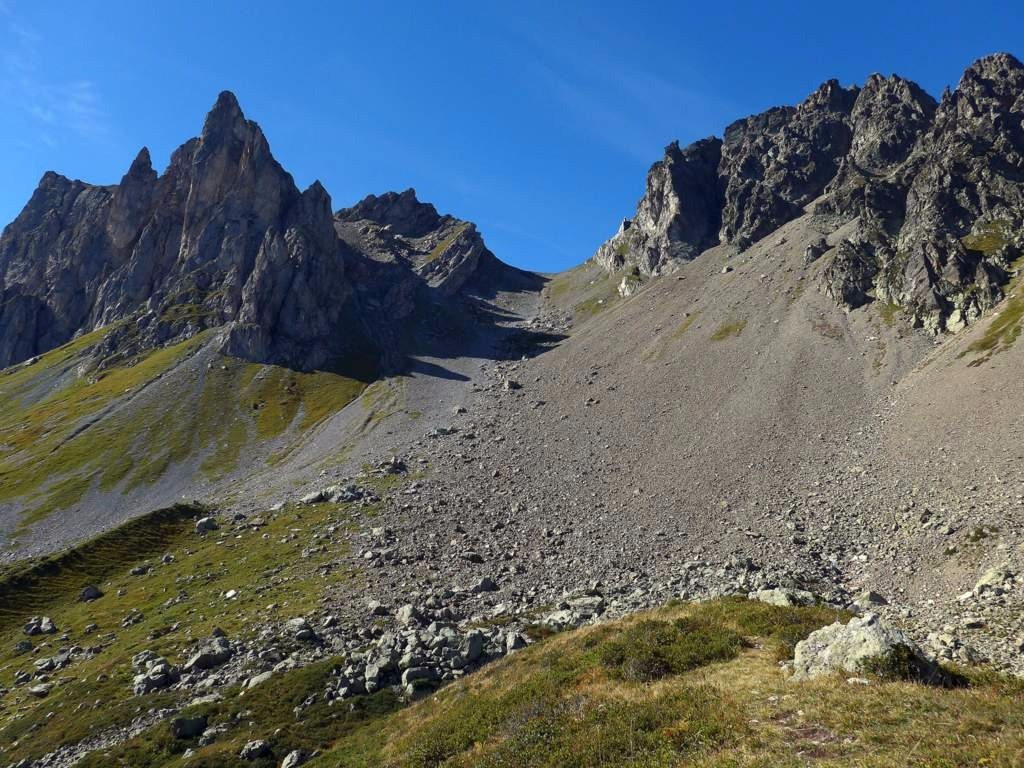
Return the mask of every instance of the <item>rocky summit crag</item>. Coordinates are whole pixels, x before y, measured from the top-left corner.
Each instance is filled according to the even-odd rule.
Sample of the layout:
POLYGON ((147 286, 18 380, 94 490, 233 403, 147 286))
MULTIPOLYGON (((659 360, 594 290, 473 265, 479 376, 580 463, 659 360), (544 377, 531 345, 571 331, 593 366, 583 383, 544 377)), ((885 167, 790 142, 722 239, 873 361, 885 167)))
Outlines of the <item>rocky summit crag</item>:
POLYGON ((379 342, 389 329, 379 326, 382 316, 397 324, 413 310, 423 290, 449 294, 467 281, 483 263, 497 264, 472 225, 439 215, 432 206, 418 202, 413 191, 371 198, 333 215, 330 198, 318 181, 302 192, 274 158, 259 126, 244 117, 233 94, 224 91, 209 114, 200 135, 177 148, 162 176, 153 171, 148 151, 143 148, 118 186, 95 186, 47 172, 21 215, 2 232, 0 247, 0 368, 17 363, 67 342, 83 332, 129 320, 105 342, 105 352, 120 358, 214 327, 224 327, 223 350, 251 360, 284 364, 305 370, 332 366, 357 352, 378 354, 391 348, 379 342))
POLYGON ((899 306, 912 316, 915 323, 934 332, 959 330, 996 304, 1021 252, 1020 227, 1024 213, 1024 66, 1013 56, 1003 53, 982 58, 966 70, 957 88, 936 101, 915 84, 897 76, 872 75, 863 87, 846 87, 829 80, 797 107, 778 107, 729 125, 722 139, 708 138, 682 149, 674 142, 648 172, 647 187, 632 220, 625 220, 616 235, 600 247, 593 258, 609 271, 633 268, 641 275, 659 275, 721 243, 742 251, 788 222, 808 213, 849 229, 838 242, 815 244, 808 251, 808 259, 826 258, 820 285, 837 302, 853 309, 874 300, 899 306))

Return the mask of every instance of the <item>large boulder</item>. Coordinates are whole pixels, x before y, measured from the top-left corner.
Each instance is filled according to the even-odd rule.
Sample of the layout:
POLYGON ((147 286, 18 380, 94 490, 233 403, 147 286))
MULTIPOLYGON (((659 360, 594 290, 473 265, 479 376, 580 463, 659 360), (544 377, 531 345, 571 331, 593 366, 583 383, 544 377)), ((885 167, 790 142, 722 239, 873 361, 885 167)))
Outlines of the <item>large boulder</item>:
POLYGON ((175 718, 171 721, 170 729, 173 737, 177 739, 191 739, 202 735, 207 727, 207 717, 202 715, 197 716, 183 716, 175 718))
POLYGON ((815 594, 805 590, 786 588, 772 588, 749 593, 748 599, 780 607, 810 606, 816 602, 815 594))
POLYGON ((202 642, 196 650, 183 666, 184 671, 189 672, 195 670, 208 670, 225 663, 232 657, 233 651, 227 638, 222 636, 214 636, 202 642))
POLYGON ((24 633, 29 636, 34 636, 44 634, 55 634, 57 631, 56 625, 50 617, 42 616, 32 616, 26 623, 24 627, 24 633))
POLYGON ((886 625, 876 614, 868 614, 863 617, 851 619, 847 624, 837 622, 816 631, 796 645, 792 680, 799 681, 811 679, 838 672, 859 674, 872 673, 891 678, 918 680, 924 682, 937 682, 942 677, 938 665, 930 659, 902 632, 886 625))
POLYGON ((78 598, 80 602, 92 602, 102 597, 104 593, 96 585, 88 585, 83 588, 78 598))

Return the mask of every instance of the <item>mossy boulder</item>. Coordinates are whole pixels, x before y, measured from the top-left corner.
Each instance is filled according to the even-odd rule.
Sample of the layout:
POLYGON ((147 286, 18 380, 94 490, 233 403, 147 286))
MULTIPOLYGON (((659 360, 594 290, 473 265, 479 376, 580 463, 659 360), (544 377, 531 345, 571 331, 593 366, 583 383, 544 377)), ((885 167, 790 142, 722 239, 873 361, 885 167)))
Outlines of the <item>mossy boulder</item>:
POLYGON ((838 622, 817 630, 795 646, 793 681, 799 681, 811 679, 838 672, 857 674, 873 674, 886 679, 916 680, 923 682, 939 682, 942 676, 939 666, 930 659, 902 632, 885 624, 876 614, 868 614, 863 617, 852 618, 846 625, 838 622))

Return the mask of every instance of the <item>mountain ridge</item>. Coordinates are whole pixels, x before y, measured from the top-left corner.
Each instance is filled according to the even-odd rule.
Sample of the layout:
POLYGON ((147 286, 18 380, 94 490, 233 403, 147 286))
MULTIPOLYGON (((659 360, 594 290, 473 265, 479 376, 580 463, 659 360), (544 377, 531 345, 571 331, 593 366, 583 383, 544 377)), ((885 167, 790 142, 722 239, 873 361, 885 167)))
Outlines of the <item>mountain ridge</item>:
POLYGON ((906 310, 917 325, 934 333, 960 330, 998 303, 1024 243, 1017 235, 1024 217, 1024 133, 1022 129, 1024 65, 1009 53, 997 53, 978 60, 966 70, 957 88, 936 101, 917 85, 898 76, 871 75, 863 87, 843 88, 835 79, 826 82, 796 107, 776 107, 728 125, 722 138, 703 139, 682 150, 670 143, 663 159, 652 166, 637 211, 591 258, 611 272, 633 267, 641 275, 663 274, 720 242, 742 252, 807 210, 840 223, 856 221, 856 229, 838 244, 809 251, 809 260, 828 254, 829 267, 820 286, 840 304, 853 309, 878 299, 906 310))
POLYGON ((212 327, 226 326, 224 350, 254 361, 279 363, 305 370, 329 366, 372 349, 387 366, 389 348, 373 339, 381 329, 368 326, 361 306, 367 302, 387 303, 386 315, 398 322, 421 304, 424 290, 453 294, 483 265, 495 270, 499 264, 474 227, 418 201, 414 190, 379 198, 372 195, 350 208, 333 211, 328 193, 317 180, 302 192, 273 156, 259 125, 245 118, 235 96, 226 90, 218 97, 199 135, 177 148, 162 176, 153 170, 148 150, 143 147, 118 185, 94 186, 47 171, 23 212, 0 234, 0 368, 26 360, 94 329, 132 317, 133 327, 108 341, 108 351, 124 358, 212 327), (183 321, 175 308, 194 307, 183 321), (406 256, 405 260, 389 258, 389 248, 406 256))

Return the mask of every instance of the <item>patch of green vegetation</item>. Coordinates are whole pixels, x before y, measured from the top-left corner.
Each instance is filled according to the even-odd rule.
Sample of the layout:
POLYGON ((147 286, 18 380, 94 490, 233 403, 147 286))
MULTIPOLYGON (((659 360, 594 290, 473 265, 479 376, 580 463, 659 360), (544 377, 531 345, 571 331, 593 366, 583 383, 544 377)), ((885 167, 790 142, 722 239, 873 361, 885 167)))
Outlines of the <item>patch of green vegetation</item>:
POLYGON ((602 312, 617 303, 621 298, 618 292, 618 284, 621 279, 618 275, 607 275, 596 280, 593 286, 589 286, 586 296, 573 306, 573 313, 578 318, 585 319, 590 318, 602 312))
POLYGON ((681 617, 672 622, 657 620, 645 620, 631 626, 614 639, 607 641, 599 647, 598 654, 602 664, 618 679, 635 682, 649 682, 671 675, 678 675, 713 662, 735 658, 743 646, 743 638, 733 630, 718 624, 701 622, 689 617, 681 617))
POLYGON ((443 256, 446 252, 465 231, 469 225, 466 223, 462 223, 446 238, 435 246, 423 261, 424 266, 430 264, 436 261, 443 256))
POLYGON ((375 473, 372 465, 365 462, 362 466, 362 475, 359 481, 362 485, 374 491, 379 495, 392 492, 411 482, 424 479, 427 475, 429 467, 422 464, 419 469, 402 473, 375 473))
POLYGON ((624 258, 629 252, 630 248, 630 244, 626 238, 622 238, 616 245, 614 249, 615 256, 616 255, 624 258))
POLYGON ((381 765, 423 768, 430 766, 557 766, 661 764, 666 759, 698 754, 710 746, 728 741, 743 724, 730 717, 713 691, 697 687, 635 701, 589 689, 586 681, 602 669, 593 650, 608 633, 597 631, 584 638, 581 644, 548 649, 542 645, 519 654, 514 665, 503 665, 488 683, 459 695, 444 691, 435 698, 430 709, 438 715, 417 723, 408 732, 389 734, 391 743, 376 754, 357 754, 343 743, 328 755, 324 765, 381 765))
POLYGON ((810 755, 826 765, 891 766, 913 751, 921 766, 1012 765, 1024 743, 1024 714, 1018 706, 1024 683, 1007 678, 977 679, 971 689, 947 690, 907 683, 880 682, 866 688, 831 679, 796 685, 787 682, 771 655, 756 649, 757 643, 736 649, 736 633, 761 631, 760 641, 803 635, 835 619, 837 612, 822 608, 780 608, 736 599, 663 609, 638 619, 557 635, 360 731, 361 740, 342 738, 315 764, 327 766, 382 766, 386 768, 563 768, 593 768, 597 766, 805 766, 810 755), (601 661, 613 646, 626 654, 634 639, 656 654, 662 637, 672 646, 678 638, 666 635, 680 618, 726 639, 722 653, 736 655, 689 671, 661 674, 666 666, 656 659, 657 682, 625 680, 601 661))
POLYGON ((962 687, 968 684, 967 678, 954 670, 946 669, 924 663, 908 645, 898 644, 890 653, 865 659, 859 664, 859 673, 890 681, 905 681, 918 682, 946 687, 962 687))
POLYGON ((111 532, 105 533, 63 552, 17 563, 5 572, 0 580, 0 632, 8 632, 22 625, 27 616, 45 613, 55 605, 73 602, 85 586, 103 583, 113 575, 125 572, 134 564, 165 552, 169 544, 188 531, 194 520, 205 512, 204 508, 191 505, 179 505, 135 518, 111 532))
POLYGON ((84 768, 107 768, 114 765, 129 768, 154 768, 176 762, 186 750, 191 750, 187 763, 192 768, 228 768, 234 766, 274 766, 291 750, 298 749, 310 754, 342 738, 352 737, 361 727, 383 718, 400 708, 401 703, 390 689, 353 700, 351 705, 333 706, 321 695, 334 678, 338 660, 330 660, 280 674, 274 681, 243 692, 236 685, 223 700, 184 709, 182 717, 205 717, 209 728, 225 728, 225 734, 213 744, 202 746, 198 738, 175 739, 166 721, 116 749, 95 751, 78 764, 84 768), (243 761, 238 755, 245 744, 255 740, 266 740, 277 760, 243 761), (301 720, 295 716, 296 707, 302 710, 301 720))
MULTIPOLYGON (((273 754, 249 765, 276 766, 292 748, 319 753, 312 766, 403 768, 560 768, 713 766, 801 766, 811 758, 823 765, 1014 766, 1024 750, 1024 682, 989 672, 973 673, 966 688, 947 689, 882 679, 865 688, 831 677, 799 684, 789 683, 770 652, 773 639, 801 637, 844 614, 823 607, 780 608, 735 597, 698 604, 679 604, 625 620, 564 633, 539 642, 404 709, 389 691, 329 706, 320 694, 346 659, 338 657, 275 676, 271 681, 242 693, 237 687, 226 691, 222 700, 184 709, 183 715, 206 717, 208 724, 225 730, 210 744, 173 739, 165 721, 119 747, 90 754, 81 765, 144 768, 238 766, 240 746, 256 738, 268 741, 273 754)), ((122 682, 100 681, 91 668, 60 684, 45 702, 27 702, 26 725, 12 710, 0 711, 0 743, 13 744, 4 757, 17 760, 111 722, 133 719, 140 700, 125 698, 122 682), (100 705, 90 698, 97 690, 112 696, 100 705), (78 699, 56 699, 74 688, 78 699)), ((174 705, 171 696, 148 696, 145 707, 174 705)))
POLYGON ((401 414, 413 419, 419 418, 416 411, 410 411, 406 409, 407 397, 406 387, 407 383, 403 377, 394 377, 388 379, 375 381, 364 390, 360 398, 365 415, 360 426, 361 432, 371 430, 392 417, 401 414))
POLYGON ((699 315, 701 311, 691 311, 672 332, 660 337, 657 337, 655 341, 646 351, 642 358, 647 361, 662 359, 674 343, 679 341, 694 323, 699 315))
POLYGON ((160 319, 165 322, 173 325, 191 322, 201 323, 213 317, 214 312, 200 304, 190 303, 183 303, 181 304, 173 304, 167 307, 160 315, 160 319))
POLYGON ((710 341, 720 341, 739 336, 745 328, 746 324, 746 320, 722 323, 710 337, 710 341))
POLYGON ((617 288, 624 275, 628 278, 633 277, 639 282, 639 272, 634 269, 624 273, 610 274, 591 261, 574 268, 558 274, 549 281, 545 290, 552 301, 565 307, 569 304, 578 321, 588 319, 617 303, 620 298, 617 288))
POLYGON ((967 364, 973 368, 984 364, 995 354, 1010 349, 1021 334, 1021 322, 1024 317, 1024 296, 1017 286, 1003 303, 998 315, 989 319, 987 327, 981 337, 973 342, 957 356, 961 358, 969 354, 978 355, 967 364))
POLYGON ((1004 220, 997 220, 987 222, 975 227, 975 231, 960 240, 965 249, 987 256, 991 255, 1009 243, 1011 239, 1011 222, 1004 220))
MULTIPOLYGON (((68 552, 7 571, 0 585, 0 686, 9 688, 16 670, 32 669, 34 660, 48 653, 48 638, 33 638, 39 651, 19 656, 15 646, 24 636, 20 627, 30 615, 49 615, 68 639, 59 645, 98 646, 101 652, 80 657, 51 681, 56 685, 44 700, 33 699, 21 686, 6 694, 0 714, 0 738, 6 760, 36 759, 60 744, 74 743, 103 729, 131 722, 142 708, 181 706, 194 694, 171 693, 133 697, 131 657, 148 648, 180 665, 191 643, 220 626, 232 638, 251 639, 261 622, 310 615, 320 607, 323 596, 341 587, 356 571, 331 565, 346 551, 353 522, 349 506, 324 504, 311 507, 293 506, 262 516, 262 522, 232 526, 222 520, 221 530, 199 537, 191 521, 198 509, 180 506, 126 524, 68 552), (78 593, 89 583, 100 587, 104 595, 94 602, 78 603, 78 593), (145 575, 133 577, 128 570, 145 562, 151 567, 145 575), (142 615, 140 622, 123 626, 123 619, 134 612, 142 615), (160 557, 166 552, 174 556, 167 563, 160 557)), ((313 670, 230 698, 237 711, 271 705, 268 699, 281 698, 275 730, 290 713, 296 697, 319 673, 313 670)), ((135 765, 130 749, 116 764, 135 765)), ((244 720, 230 736, 244 731, 244 720)), ((357 706, 372 708, 378 705, 366 702, 357 706)))
POLYGON ((139 394, 147 387, 155 384, 203 346, 208 333, 153 352, 130 365, 112 368, 84 378, 74 370, 88 347, 104 336, 98 332, 42 357, 36 364, 9 370, 0 376, 0 501, 20 500, 26 509, 20 525, 28 526, 56 510, 75 506, 93 488, 108 492, 120 487, 126 490, 155 483, 172 467, 196 457, 205 476, 217 480, 235 469, 242 452, 255 439, 272 442, 294 431, 300 434, 311 429, 355 399, 366 386, 362 380, 323 371, 304 373, 225 358, 200 373, 181 373, 174 383, 176 391, 171 399, 139 394))
POLYGON ((607 308, 612 299, 610 295, 605 296, 596 296, 586 299, 575 305, 574 310, 576 314, 585 317, 590 317, 595 315, 607 308))
POLYGON ((897 320, 902 314, 902 309, 899 305, 892 302, 884 301, 877 301, 873 303, 876 306, 879 316, 887 327, 892 327, 896 324, 897 320))
MULTIPOLYGON (((132 366, 107 370, 86 378, 76 378, 69 384, 51 389, 45 397, 28 405, 19 405, 18 393, 31 382, 25 380, 5 381, 0 393, 0 400, 5 406, 0 412, 0 500, 28 499, 31 507, 22 524, 28 524, 57 508, 65 508, 78 502, 94 484, 109 488, 123 481, 136 485, 151 479, 147 466, 135 466, 131 459, 134 442, 140 431, 118 418, 108 418, 107 411, 113 403, 133 396, 196 350, 202 342, 204 334, 159 350, 132 366)), ((37 377, 47 377, 46 359, 19 372, 24 373, 34 370, 37 377)), ((70 363, 74 354, 59 350, 52 364, 70 363)))
POLYGON ((700 615, 704 620, 731 628, 745 637, 761 638, 772 651, 774 658, 780 661, 792 657, 796 644, 804 639, 815 630, 838 621, 845 621, 853 616, 848 612, 824 606, 796 607, 792 608, 776 606, 740 597, 727 597, 701 605, 700 615))
POLYGON ((890 654, 863 659, 859 665, 859 671, 863 674, 874 676, 885 680, 898 681, 915 680, 920 679, 920 666, 914 653, 908 646, 901 644, 895 647, 890 654))
POLYGON ((246 370, 251 374, 252 385, 242 396, 250 401, 256 414, 256 434, 263 441, 281 436, 295 421, 300 412, 302 416, 298 426, 303 431, 315 426, 331 415, 337 412, 362 393, 367 385, 362 381, 324 372, 302 373, 279 367, 249 365, 246 370))
MULTIPOLYGON (((583 282, 582 276, 588 271, 588 264, 582 264, 572 269, 556 274, 548 283, 546 289, 550 298, 556 301, 562 299, 568 294, 578 288, 578 285, 583 282)), ((591 265, 589 269, 595 269, 591 265)))
POLYGON ((682 338, 682 337, 696 320, 700 313, 699 311, 694 311, 689 314, 669 336, 670 340, 676 341, 682 338))

